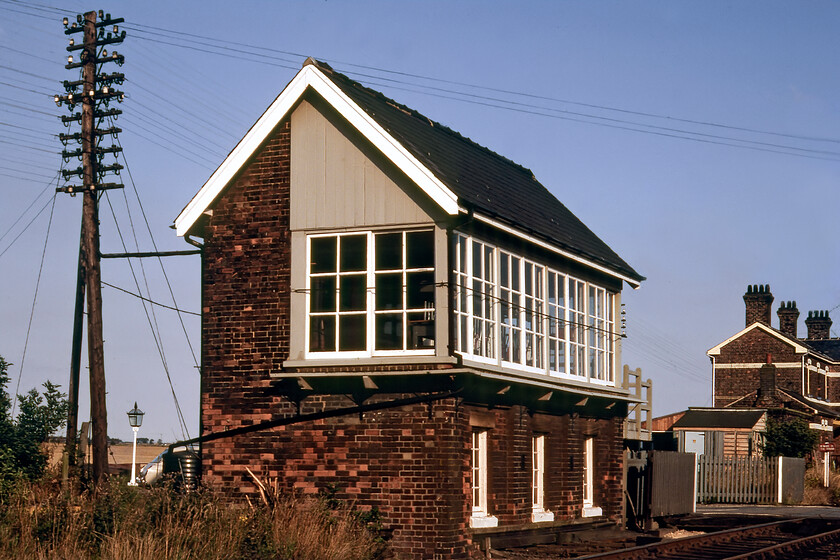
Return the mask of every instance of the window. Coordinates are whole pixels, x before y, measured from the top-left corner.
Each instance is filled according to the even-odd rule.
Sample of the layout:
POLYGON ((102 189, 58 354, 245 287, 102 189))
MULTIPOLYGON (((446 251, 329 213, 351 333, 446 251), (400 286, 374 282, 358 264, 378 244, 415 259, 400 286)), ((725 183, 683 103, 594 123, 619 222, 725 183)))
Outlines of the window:
POLYGON ((457 351, 478 361, 557 376, 614 384, 615 334, 614 308, 615 296, 602 287, 577 279, 465 235, 455 234, 455 347, 457 351))
POLYGON ((586 437, 584 441, 583 456, 583 502, 582 517, 600 516, 602 513, 601 507, 594 507, 594 437, 586 437))
POLYGON ((489 515, 488 504, 487 479, 487 460, 488 430, 474 430, 472 434, 471 461, 472 514, 470 523, 472 527, 496 527, 499 521, 493 516, 489 515))
POLYGON ((497 327, 496 320, 497 300, 495 292, 496 283, 495 248, 478 241, 471 241, 462 235, 457 235, 456 268, 456 347, 460 352, 474 356, 487 361, 497 361, 496 349, 497 327))
POLYGON ((532 436, 532 521, 536 522, 553 521, 554 517, 552 513, 545 510, 545 435, 540 434, 532 436))
POLYGON ((432 231, 406 231, 383 233, 372 232, 309 236, 308 303, 308 352, 322 355, 339 352, 363 355, 397 353, 431 353, 434 348, 434 235, 432 231))

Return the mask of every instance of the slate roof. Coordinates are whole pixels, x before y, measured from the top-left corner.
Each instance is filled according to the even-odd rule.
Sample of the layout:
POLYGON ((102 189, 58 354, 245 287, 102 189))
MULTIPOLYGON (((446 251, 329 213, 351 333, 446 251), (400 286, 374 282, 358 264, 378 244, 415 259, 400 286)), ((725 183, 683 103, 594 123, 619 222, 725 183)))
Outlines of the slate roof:
POLYGON ((645 279, 599 238, 538 181, 530 170, 515 163, 409 108, 335 71, 327 64, 309 59, 308 63, 313 64, 333 81, 340 89, 408 150, 458 197, 461 206, 506 223, 515 228, 567 251, 579 255, 636 281, 645 279))
POLYGON ((680 419, 673 424, 673 429, 680 428, 688 429, 693 428, 746 429, 753 428, 767 411, 759 409, 753 410, 702 409, 689 409, 680 419))
POLYGON ((836 418, 840 417, 838 410, 826 404, 817 403, 812 400, 807 398, 800 393, 794 391, 783 389, 777 389, 777 391, 806 407, 813 409, 819 414, 824 416, 828 416, 836 418))
POLYGON ((818 352, 836 361, 840 361, 840 338, 831 338, 829 339, 800 339, 800 342, 818 352))

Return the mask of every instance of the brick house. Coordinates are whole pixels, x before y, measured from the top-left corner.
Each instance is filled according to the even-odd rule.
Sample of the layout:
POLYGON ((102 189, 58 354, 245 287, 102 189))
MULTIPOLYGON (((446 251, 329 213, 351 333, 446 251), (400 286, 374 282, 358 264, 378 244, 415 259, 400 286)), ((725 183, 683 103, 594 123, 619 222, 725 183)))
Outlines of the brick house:
POLYGON ((777 311, 779 326, 775 329, 771 324, 771 314, 774 298, 768 285, 749 285, 744 295, 746 327, 707 352, 712 362, 715 407, 755 407, 768 409, 771 416, 792 416, 807 419, 813 428, 823 431, 825 439, 831 438, 835 426, 840 428, 840 339, 830 337, 831 320, 828 311, 810 311, 806 320, 807 336, 803 338, 798 337, 798 322, 800 313, 794 301, 782 302, 777 311))
POLYGON ((175 220, 177 233, 202 248, 202 341, 201 434, 208 434, 279 418, 336 410, 343 414, 202 444, 204 482, 229 491, 255 492, 244 467, 303 493, 314 493, 330 486, 361 508, 378 508, 392 533, 391 547, 399 557, 466 558, 505 532, 543 530, 592 522, 620 523, 623 517, 622 472, 623 419, 633 398, 619 381, 621 350, 618 322, 622 285, 638 287, 643 278, 543 187, 530 171, 310 58, 175 220))

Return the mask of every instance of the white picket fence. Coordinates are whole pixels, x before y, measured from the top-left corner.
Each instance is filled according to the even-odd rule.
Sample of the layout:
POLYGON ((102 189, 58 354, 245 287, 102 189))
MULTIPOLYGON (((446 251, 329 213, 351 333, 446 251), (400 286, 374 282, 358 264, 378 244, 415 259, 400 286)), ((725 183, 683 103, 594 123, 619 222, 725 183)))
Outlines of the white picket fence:
POLYGON ((701 503, 776 503, 781 502, 780 468, 781 458, 762 458, 727 456, 712 456, 700 455, 697 459, 697 501, 701 503))

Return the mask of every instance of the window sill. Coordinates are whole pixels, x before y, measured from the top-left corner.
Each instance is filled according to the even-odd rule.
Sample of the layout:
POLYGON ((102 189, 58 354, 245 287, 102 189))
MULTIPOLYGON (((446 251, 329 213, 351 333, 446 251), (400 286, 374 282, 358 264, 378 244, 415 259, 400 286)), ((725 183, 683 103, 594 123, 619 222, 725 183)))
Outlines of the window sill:
POLYGON ((582 517, 586 518, 589 517, 597 517, 603 515, 602 508, 598 507, 593 507, 582 507, 582 517))
POLYGON ((489 515, 475 515, 475 514, 470 517, 470 528, 493 528, 498 526, 498 520, 495 516, 489 515))
POLYGON ((532 511, 532 522, 536 523, 549 522, 554 522, 554 516, 553 512, 547 511, 532 511))
MULTIPOLYGON (((420 355, 407 355, 395 356, 388 356, 366 357, 362 358, 354 357, 341 357, 294 359, 283 361, 283 368, 317 368, 339 366, 395 365, 416 364, 432 365, 437 364, 448 364, 453 365, 458 363, 456 358, 448 356, 420 355)), ((282 372, 271 376, 283 376, 282 372)))

